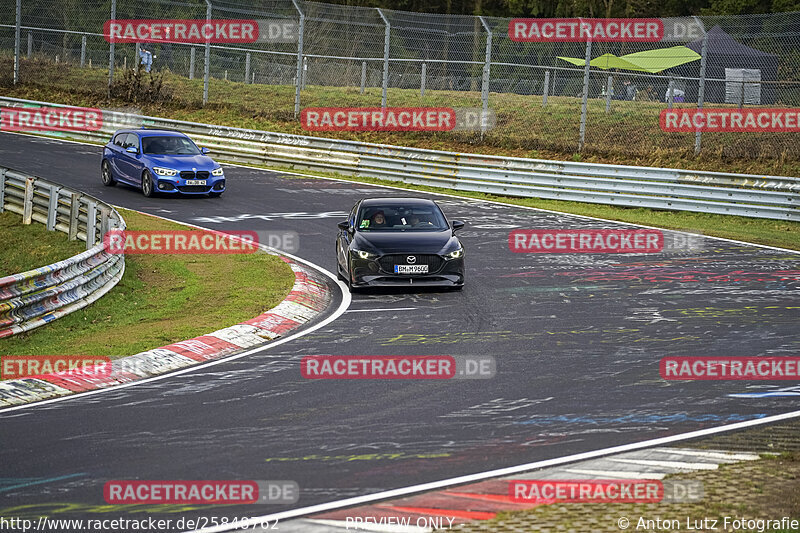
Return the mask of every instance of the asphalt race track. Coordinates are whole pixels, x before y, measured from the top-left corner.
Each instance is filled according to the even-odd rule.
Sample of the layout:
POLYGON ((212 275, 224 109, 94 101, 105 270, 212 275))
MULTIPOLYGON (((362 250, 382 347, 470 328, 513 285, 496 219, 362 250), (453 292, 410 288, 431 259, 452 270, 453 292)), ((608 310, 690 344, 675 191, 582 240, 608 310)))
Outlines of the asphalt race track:
MULTIPOLYGON (((0 414, 0 516, 117 517, 146 512, 137 506, 108 506, 103 499, 103 483, 115 479, 295 480, 302 489, 298 504, 145 510, 153 516, 254 516, 406 486, 798 410, 800 396, 729 395, 789 388, 794 382, 664 381, 659 376, 659 360, 665 356, 777 356, 798 354, 800 254, 704 238, 702 251, 631 255, 565 255, 519 254, 509 251, 508 234, 513 229, 630 227, 603 221, 447 197, 437 197, 448 218, 467 222, 460 235, 466 247, 467 285, 462 292, 394 290, 354 295, 350 310, 329 325, 296 340, 235 361, 120 390, 0 414), (493 355, 497 361, 497 376, 488 380, 399 381, 303 380, 299 366, 301 356, 315 354, 364 355, 493 355)), ((295 231, 300 235, 299 256, 335 273, 334 241, 336 225, 359 197, 375 195, 427 195, 226 165, 228 191, 220 198, 146 198, 128 187, 104 188, 99 177, 100 148, 1 133, 0 164, 75 187, 116 205, 220 230, 295 231)))

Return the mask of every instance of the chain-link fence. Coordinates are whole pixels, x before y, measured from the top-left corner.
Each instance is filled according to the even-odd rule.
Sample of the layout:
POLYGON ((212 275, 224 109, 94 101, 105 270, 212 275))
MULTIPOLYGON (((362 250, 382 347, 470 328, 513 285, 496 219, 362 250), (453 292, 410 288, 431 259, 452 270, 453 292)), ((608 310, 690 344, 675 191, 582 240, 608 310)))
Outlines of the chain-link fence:
POLYGON ((239 44, 169 42, 145 45, 153 56, 153 69, 197 82, 174 84, 184 97, 224 103, 259 98, 259 93, 243 85, 268 85, 274 89, 269 100, 259 104, 275 116, 295 121, 303 107, 447 105, 490 108, 497 116, 495 128, 472 135, 469 141, 526 150, 574 151, 587 149, 606 154, 698 153, 701 147, 725 157, 800 159, 800 146, 791 133, 666 133, 659 125, 660 112, 667 108, 800 107, 800 13, 691 18, 701 30, 700 34, 667 42, 516 42, 509 37, 509 18, 425 14, 293 0, 262 0, 246 5, 230 0, 104 0, 100 2, 45 0, 0 0, 0 76, 24 83, 27 68, 41 85, 55 64, 87 69, 80 81, 102 77, 109 83, 140 61, 139 43, 109 43, 103 34, 104 23, 113 19, 241 19, 292 23, 292 38, 239 44), (582 66, 586 56, 593 60, 608 54, 623 58, 632 53, 686 46, 698 56, 680 66, 646 71, 582 66))

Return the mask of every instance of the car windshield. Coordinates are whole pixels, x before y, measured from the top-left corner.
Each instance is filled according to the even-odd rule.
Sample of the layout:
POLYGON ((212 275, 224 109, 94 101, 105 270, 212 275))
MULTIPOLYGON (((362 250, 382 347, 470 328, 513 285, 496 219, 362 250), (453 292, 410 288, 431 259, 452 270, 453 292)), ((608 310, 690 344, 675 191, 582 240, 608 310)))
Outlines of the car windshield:
POLYGON ((151 136, 142 138, 143 154, 160 155, 197 155, 201 153, 195 144, 190 139, 180 136, 151 136))
POLYGON ((443 215, 438 207, 434 205, 399 206, 395 205, 371 205, 360 209, 357 227, 360 231, 442 231, 448 229, 448 225, 443 215))

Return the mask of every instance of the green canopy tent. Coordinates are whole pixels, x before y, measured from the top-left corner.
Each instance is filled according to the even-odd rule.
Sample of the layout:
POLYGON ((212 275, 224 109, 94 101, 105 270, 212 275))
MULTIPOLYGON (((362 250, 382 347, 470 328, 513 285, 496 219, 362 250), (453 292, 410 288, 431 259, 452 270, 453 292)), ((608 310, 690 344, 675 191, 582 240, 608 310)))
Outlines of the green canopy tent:
MULTIPOLYGON (((590 66, 602 69, 619 69, 643 72, 658 73, 664 70, 698 60, 702 57, 688 47, 681 46, 633 53, 618 57, 612 54, 605 54, 590 61, 590 66)), ((558 58, 578 66, 585 66, 585 60, 580 58, 558 57, 558 58)))

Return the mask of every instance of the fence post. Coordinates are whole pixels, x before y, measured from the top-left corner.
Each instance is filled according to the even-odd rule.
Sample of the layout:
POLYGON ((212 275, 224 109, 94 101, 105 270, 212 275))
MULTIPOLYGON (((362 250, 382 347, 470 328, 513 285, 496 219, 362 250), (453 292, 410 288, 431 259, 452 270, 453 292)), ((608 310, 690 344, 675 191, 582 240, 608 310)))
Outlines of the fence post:
POLYGON ((251 62, 251 53, 247 52, 246 55, 245 68, 244 83, 247 84, 249 83, 250 74, 251 62))
POLYGON ((86 249, 88 250, 94 246, 96 238, 96 214, 97 206, 95 202, 92 200, 88 202, 87 209, 86 236, 86 249))
POLYGON ((141 58, 140 54, 141 48, 141 43, 137 42, 135 44, 134 60, 133 65, 133 69, 136 70, 141 63, 141 58))
POLYGON ((360 94, 364 95, 366 83, 367 63, 366 61, 362 61, 361 79, 360 94))
POLYGON ((56 186, 51 186, 50 189, 48 207, 46 230, 50 231, 54 231, 57 219, 57 214, 58 202, 61 188, 56 186))
POLYGON ((608 78, 606 90, 606 108, 605 110, 606 114, 610 113, 611 100, 613 88, 613 76, 609 74, 608 78))
POLYGON ((487 33, 486 42, 485 60, 483 68, 481 96, 482 103, 481 126, 481 140, 485 134, 486 129, 488 110, 488 105, 490 78, 492 43, 492 33, 491 29, 485 20, 483 16, 478 16, 479 19, 487 33))
POLYGON ((591 39, 587 39, 586 46, 585 63, 583 85, 583 90, 581 112, 578 151, 580 152, 583 150, 585 143, 586 123, 587 117, 590 67, 592 42, 591 39))
POLYGON ((308 66, 308 58, 304 56, 303 61, 301 80, 301 89, 305 90, 307 78, 308 66))
POLYGON ((21 8, 22 0, 16 0, 15 40, 14 45, 14 61, 13 84, 15 85, 19 82, 20 60, 20 51, 21 29, 21 8))
MULTIPOLYGON (((707 53, 708 35, 702 23, 697 16, 693 17, 703 31, 704 33, 701 52, 701 65, 697 107, 698 110, 702 110, 704 103, 705 84, 707 61, 707 53)), ((695 136, 695 145, 694 152, 695 156, 699 155, 701 148, 701 140, 702 132, 698 130, 695 136)))
MULTIPOLYGON (((205 45, 204 85, 203 92, 203 105, 207 104, 208 100, 210 73, 210 40, 206 40, 205 45)), ((205 0, 207 5, 206 10, 206 20, 210 22, 212 15, 212 5, 210 0, 205 0)))
POLYGON ((668 108, 671 109, 673 108, 674 98, 674 79, 670 76, 668 87, 668 108))
POLYGON ((70 194, 70 214, 69 219, 68 240, 72 241, 77 239, 79 222, 80 202, 80 196, 75 191, 70 194))
POLYGON ((25 179, 23 202, 23 215, 22 225, 28 225, 32 223, 32 214, 34 190, 34 177, 30 177, 25 179))
POLYGON ((102 206, 100 209, 101 220, 100 227, 100 241, 103 241, 107 232, 109 231, 110 227, 110 214, 108 208, 102 206))
POLYGON ((86 34, 85 36, 84 34, 81 39, 81 53, 80 66, 81 68, 85 67, 87 41, 87 39, 86 34))
POLYGON ((192 80, 194 79, 196 50, 194 46, 190 46, 190 54, 189 75, 189 79, 192 80))
MULTIPOLYGON (((115 52, 115 44, 114 39, 109 38, 109 67, 108 92, 110 97, 111 88, 113 81, 114 74, 115 52)), ((116 20, 116 0, 111 0, 111 11, 110 20, 112 21, 116 20)))
POLYGON ((295 88, 294 117, 296 119, 300 113, 301 95, 301 89, 302 77, 304 76, 303 69, 304 59, 303 55, 304 37, 305 16, 298 4, 296 0, 292 0, 293 4, 299 15, 299 25, 298 36, 297 55, 296 78, 295 88))
POLYGON ((546 107, 548 97, 550 81, 550 72, 548 69, 545 73, 544 85, 543 90, 543 96, 542 107, 546 107))
POLYGON ((29 60, 32 56, 33 48, 33 38, 32 33, 30 30, 27 35, 27 57, 29 60))
POLYGON ((0 168, 0 213, 4 212, 4 203, 5 189, 6 175, 7 169, 3 168, 0 168))
POLYGON ((425 93, 426 79, 426 63, 424 62, 422 63, 421 72, 421 78, 420 97, 424 97, 425 93))
POLYGON ((387 105, 388 76, 390 45, 390 35, 391 27, 388 19, 384 15, 380 8, 376 8, 385 25, 384 48, 383 66, 382 89, 382 100, 381 107, 386 109, 387 105))

